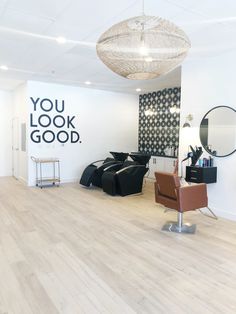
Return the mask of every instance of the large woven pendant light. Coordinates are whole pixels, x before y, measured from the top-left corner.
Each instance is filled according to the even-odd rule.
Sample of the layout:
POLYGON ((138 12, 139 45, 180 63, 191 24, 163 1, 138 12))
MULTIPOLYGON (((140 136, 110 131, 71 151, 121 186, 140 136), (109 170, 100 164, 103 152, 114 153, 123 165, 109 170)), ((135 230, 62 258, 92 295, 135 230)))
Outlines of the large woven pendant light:
POLYGON ((153 16, 148 16, 144 15, 131 18, 114 25, 101 35, 97 43, 97 53, 102 62, 110 69, 114 72, 125 78, 138 80, 153 79, 169 72, 182 63, 191 45, 187 35, 178 27, 167 20, 153 16))

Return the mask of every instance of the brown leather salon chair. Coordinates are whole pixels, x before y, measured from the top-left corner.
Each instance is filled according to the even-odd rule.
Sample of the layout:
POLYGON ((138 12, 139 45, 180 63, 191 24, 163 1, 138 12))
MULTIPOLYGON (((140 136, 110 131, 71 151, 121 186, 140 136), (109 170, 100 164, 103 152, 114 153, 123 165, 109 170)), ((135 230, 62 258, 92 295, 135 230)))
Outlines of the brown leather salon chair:
POLYGON ((155 185, 155 198, 156 202, 163 205, 168 208, 176 210, 178 213, 178 217, 177 222, 168 222, 163 226, 162 230, 173 232, 184 233, 195 233, 196 225, 184 224, 183 221, 183 212, 190 211, 206 207, 208 208, 207 188, 205 183, 185 186, 181 186, 180 179, 176 174, 160 172, 155 172, 155 176, 156 180, 155 185))

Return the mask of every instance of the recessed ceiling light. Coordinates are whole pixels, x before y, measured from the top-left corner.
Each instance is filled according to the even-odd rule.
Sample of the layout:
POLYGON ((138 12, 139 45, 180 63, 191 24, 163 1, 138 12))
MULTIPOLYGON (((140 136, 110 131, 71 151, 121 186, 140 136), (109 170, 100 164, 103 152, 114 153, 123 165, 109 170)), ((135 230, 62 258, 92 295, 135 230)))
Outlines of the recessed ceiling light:
POLYGON ((66 38, 62 37, 57 37, 56 40, 59 44, 62 44, 66 43, 66 38))
POLYGON ((173 108, 172 106, 169 110, 171 114, 172 112, 172 114, 176 112, 176 107, 174 106, 173 108))
POLYGON ((91 85, 91 83, 92 82, 88 81, 83 82, 87 85, 91 85))
POLYGON ((141 92, 141 88, 137 88, 136 91, 137 92, 141 92))
POLYGON ((3 70, 7 71, 8 69, 9 68, 5 65, 1 65, 0 68, 2 70, 3 70))
POLYGON ((143 45, 142 45, 139 49, 140 54, 143 56, 147 56, 148 54, 148 48, 143 45))
POLYGON ((145 60, 147 62, 152 62, 153 60, 153 58, 151 57, 146 57, 145 60))

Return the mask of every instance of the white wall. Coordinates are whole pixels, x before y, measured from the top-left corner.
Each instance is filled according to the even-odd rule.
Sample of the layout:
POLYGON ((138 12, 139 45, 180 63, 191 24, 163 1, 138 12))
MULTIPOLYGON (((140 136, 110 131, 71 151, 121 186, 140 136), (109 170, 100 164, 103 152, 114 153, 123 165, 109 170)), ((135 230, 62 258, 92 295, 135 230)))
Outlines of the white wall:
POLYGON ((13 110, 12 99, 12 93, 7 91, 1 91, 0 89, 0 176, 11 176, 12 174, 12 114, 13 110))
POLYGON ((21 124, 25 122, 28 128, 28 113, 29 113, 27 101, 27 84, 22 84, 14 90, 13 97, 13 118, 17 119, 18 121, 18 140, 19 146, 18 144, 19 149, 18 164, 18 172, 16 175, 17 178, 22 181, 26 183, 27 183, 28 179, 28 160, 27 151, 25 152, 21 150, 21 124))
MULTIPOLYGON (((57 99, 60 104, 63 99, 65 102, 65 112, 61 115, 75 115, 76 117, 73 121, 80 136, 81 143, 68 143, 62 144, 56 141, 50 144, 44 143, 36 144, 29 139, 28 151, 29 161, 29 185, 33 185, 35 181, 35 166, 29 156, 44 157, 59 157, 61 161, 61 171, 62 181, 67 182, 79 179, 84 168, 90 163, 96 160, 101 159, 109 155, 109 151, 121 151, 128 152, 137 150, 138 140, 138 96, 126 94, 109 92, 91 89, 38 82, 28 82, 28 104, 30 112, 34 114, 35 122, 40 114, 46 113, 52 117, 56 114, 55 109, 47 113, 40 109, 35 112, 33 110, 33 104, 29 97, 44 99, 42 98, 47 98, 53 101, 57 99)), ((57 132, 55 128, 52 129, 57 132)))
MULTIPOLYGON (((181 112, 181 125, 183 124, 186 116, 191 113, 194 117, 192 124, 192 128, 181 129, 180 134, 180 161, 185 156, 188 150, 188 144, 201 146, 199 135, 199 126, 205 113, 213 107, 221 105, 226 105, 235 108, 236 104, 235 89, 235 75, 236 71, 235 52, 217 57, 186 61, 182 67, 182 77, 181 112)), ((217 167, 218 173, 217 184, 208 184, 208 190, 209 206, 219 215, 228 218, 236 220, 236 152, 232 155, 224 158, 215 158, 214 162, 217 167)))

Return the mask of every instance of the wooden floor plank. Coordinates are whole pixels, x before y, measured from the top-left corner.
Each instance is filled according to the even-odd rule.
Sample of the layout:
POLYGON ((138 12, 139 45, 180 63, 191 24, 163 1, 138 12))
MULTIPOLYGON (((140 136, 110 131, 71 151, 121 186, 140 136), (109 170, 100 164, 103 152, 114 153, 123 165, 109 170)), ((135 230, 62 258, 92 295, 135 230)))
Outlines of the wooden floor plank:
POLYGON ((76 184, 69 184, 56 188, 29 188, 12 178, 0 178, 0 314, 58 314, 91 314, 95 313, 112 314, 147 314, 218 313, 230 314, 236 313, 236 222, 220 219, 216 221, 208 218, 197 212, 187 213, 184 219, 197 224, 197 231, 195 235, 177 234, 162 232, 161 227, 168 220, 176 220, 176 212, 172 211, 164 212, 164 208, 154 203, 153 182, 146 181, 143 195, 124 197, 110 197, 97 188, 86 189, 76 184))

